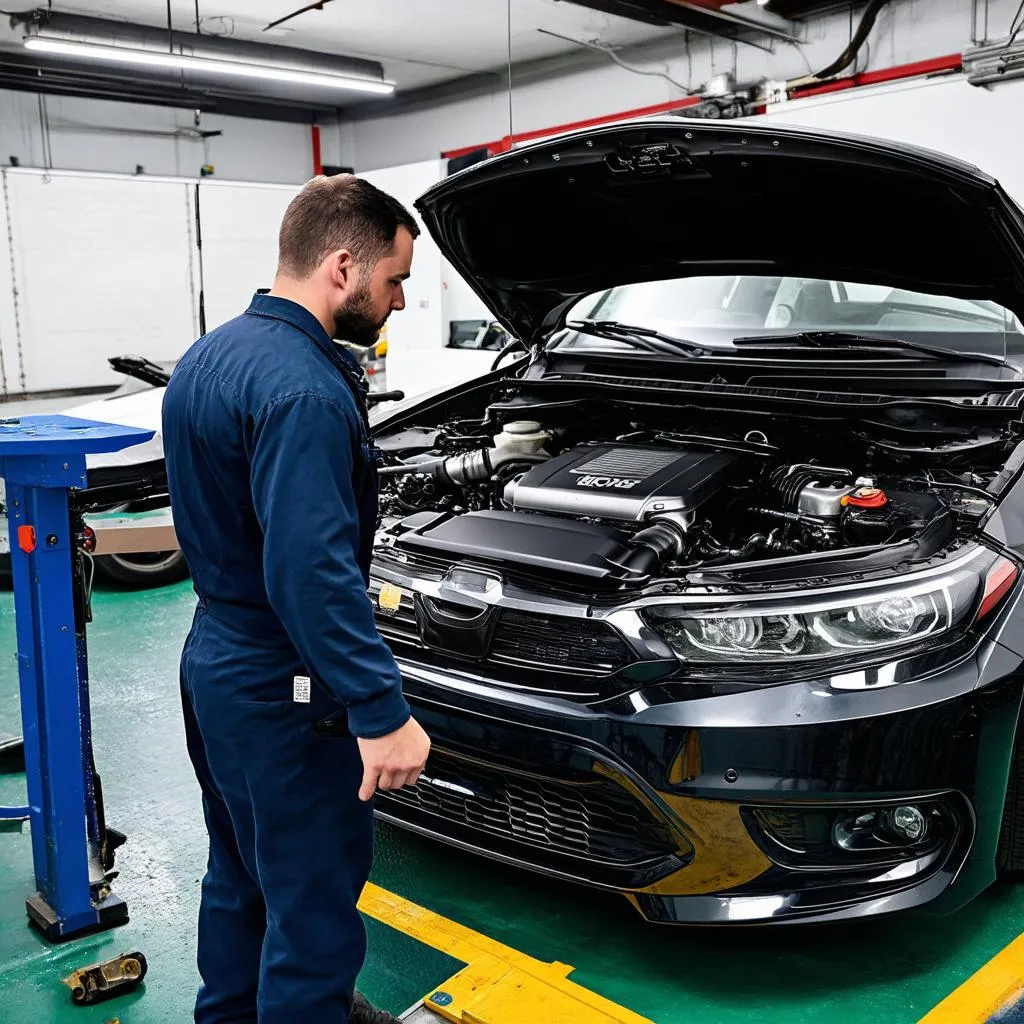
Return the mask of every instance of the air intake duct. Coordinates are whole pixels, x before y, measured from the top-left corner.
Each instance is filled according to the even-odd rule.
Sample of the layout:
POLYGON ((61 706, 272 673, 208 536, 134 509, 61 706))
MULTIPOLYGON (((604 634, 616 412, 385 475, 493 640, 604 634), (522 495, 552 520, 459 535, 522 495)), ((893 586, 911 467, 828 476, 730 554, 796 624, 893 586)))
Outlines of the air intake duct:
POLYGON ((684 544, 684 537, 681 527, 671 520, 663 519, 635 534, 629 542, 630 552, 622 562, 623 568, 640 575, 650 575, 656 573, 666 562, 680 557, 684 544))

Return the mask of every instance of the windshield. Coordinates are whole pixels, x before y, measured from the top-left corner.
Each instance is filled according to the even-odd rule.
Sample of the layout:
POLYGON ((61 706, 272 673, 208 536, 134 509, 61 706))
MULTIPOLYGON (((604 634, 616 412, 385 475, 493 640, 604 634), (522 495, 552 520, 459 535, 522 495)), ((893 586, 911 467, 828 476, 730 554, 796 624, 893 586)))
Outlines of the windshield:
MULTIPOLYGON (((970 354, 982 353, 1024 362, 1024 330, 1015 315, 994 302, 941 296, 885 286, 803 278, 731 275, 715 277, 698 277, 624 285, 588 297, 572 307, 567 320, 598 319, 650 328, 706 346, 730 346, 734 338, 781 337, 802 332, 834 332, 901 339, 970 354)), ((558 346, 598 351, 621 351, 626 343, 571 331, 560 340, 558 346)))

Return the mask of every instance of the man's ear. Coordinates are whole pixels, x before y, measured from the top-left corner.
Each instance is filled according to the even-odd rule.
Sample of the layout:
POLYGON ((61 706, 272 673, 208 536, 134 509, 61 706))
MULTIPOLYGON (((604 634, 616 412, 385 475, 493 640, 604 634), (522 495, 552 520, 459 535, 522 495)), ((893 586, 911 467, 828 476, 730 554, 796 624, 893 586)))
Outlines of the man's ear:
POLYGON ((351 252, 345 248, 334 252, 328 257, 328 266, 332 282, 337 287, 342 290, 348 290, 354 281, 355 265, 351 252))

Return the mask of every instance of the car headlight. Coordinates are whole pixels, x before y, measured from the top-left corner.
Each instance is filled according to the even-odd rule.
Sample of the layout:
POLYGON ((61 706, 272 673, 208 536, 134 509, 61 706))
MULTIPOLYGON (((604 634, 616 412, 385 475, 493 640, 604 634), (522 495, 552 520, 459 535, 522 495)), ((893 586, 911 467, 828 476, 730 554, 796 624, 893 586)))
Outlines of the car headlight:
POLYGON ((962 628, 992 611, 1017 581, 1018 565, 983 548, 944 573, 908 577, 895 584, 850 588, 815 597, 788 596, 724 600, 714 606, 678 603, 651 606, 644 611, 645 620, 683 660, 694 663, 717 664, 742 662, 778 663, 866 655, 912 644, 962 628))

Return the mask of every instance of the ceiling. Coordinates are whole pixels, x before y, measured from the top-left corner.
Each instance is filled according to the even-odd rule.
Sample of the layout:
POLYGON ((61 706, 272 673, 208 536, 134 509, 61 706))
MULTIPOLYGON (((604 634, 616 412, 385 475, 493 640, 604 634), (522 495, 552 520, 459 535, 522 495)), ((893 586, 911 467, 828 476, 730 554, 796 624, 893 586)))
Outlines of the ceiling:
MULTIPOLYGON (((395 82, 399 91, 412 90, 504 66, 509 56, 509 0, 329 0, 322 10, 311 10, 270 31, 262 31, 268 24, 305 6, 311 0, 199 0, 200 28, 203 33, 228 35, 240 39, 374 59, 383 64, 385 76, 395 82)), ((575 40, 621 46, 657 40, 674 31, 556 0, 511 0, 511 45, 514 64, 579 51, 575 40), (568 42, 549 33, 569 37, 568 42)), ((55 0, 52 10, 156 26, 167 26, 167 0, 55 0)), ((195 31, 195 0, 170 0, 174 29, 195 31)), ((5 0, 4 10, 46 7, 45 1, 5 0)))

